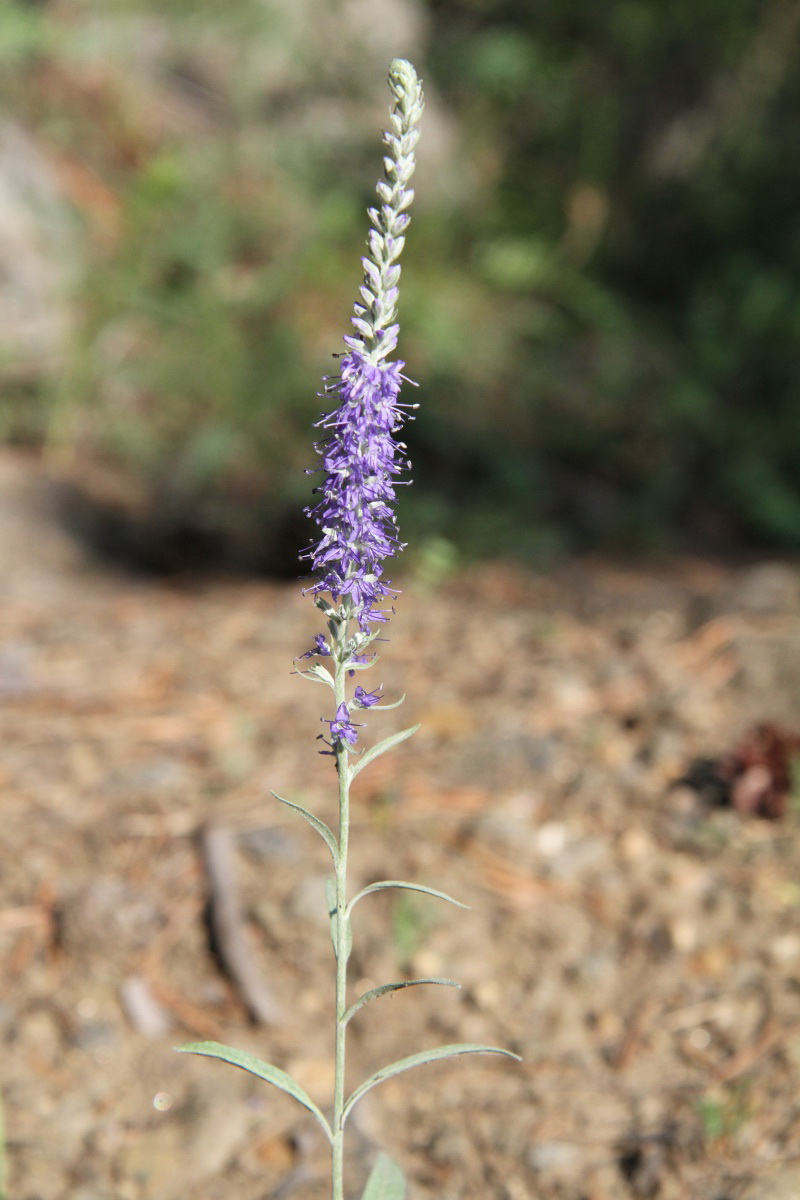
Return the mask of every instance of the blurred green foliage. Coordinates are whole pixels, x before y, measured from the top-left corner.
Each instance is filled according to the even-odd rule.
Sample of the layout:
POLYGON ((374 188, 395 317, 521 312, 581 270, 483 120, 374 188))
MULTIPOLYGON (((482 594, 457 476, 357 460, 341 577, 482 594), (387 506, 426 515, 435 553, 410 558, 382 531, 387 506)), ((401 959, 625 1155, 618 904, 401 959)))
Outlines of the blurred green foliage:
MULTIPOLYGON (((401 350, 421 388, 422 408, 408 435, 417 485, 404 497, 403 533, 443 538, 469 553, 515 553, 533 557, 573 548, 800 546, 800 407, 796 365, 800 328, 800 162, 793 148, 800 104, 799 9, 776 0, 681 0, 669 6, 631 0, 602 5, 589 0, 428 0, 429 54, 420 67, 455 126, 454 178, 418 204, 403 277, 401 350)), ((84 272, 76 295, 78 322, 66 365, 41 393, 41 432, 52 452, 79 464, 108 463, 171 513, 184 513, 249 545, 308 494, 309 423, 320 410, 314 383, 340 345, 356 289, 376 154, 375 127, 362 119, 366 85, 311 54, 279 5, 253 0, 152 2, 29 4, 8 0, 0 8, 0 98, 62 164, 83 223, 84 272)), ((365 73, 380 80, 388 64, 376 61, 365 73)))
POLYGON ((800 546, 800 401, 796 360, 800 337, 800 239, 795 213, 800 167, 792 148, 800 104, 797 6, 748 0, 693 0, 661 7, 639 0, 600 5, 577 0, 542 0, 531 7, 489 0, 434 0, 438 32, 432 43, 432 70, 469 136, 470 154, 485 167, 480 203, 469 212, 469 251, 474 271, 494 297, 495 317, 509 333, 509 345, 496 364, 493 401, 486 405, 484 478, 518 499, 540 528, 545 522, 577 544, 662 545, 686 536, 720 547, 744 541, 800 546), (493 444, 499 427, 506 433, 504 454, 493 444))

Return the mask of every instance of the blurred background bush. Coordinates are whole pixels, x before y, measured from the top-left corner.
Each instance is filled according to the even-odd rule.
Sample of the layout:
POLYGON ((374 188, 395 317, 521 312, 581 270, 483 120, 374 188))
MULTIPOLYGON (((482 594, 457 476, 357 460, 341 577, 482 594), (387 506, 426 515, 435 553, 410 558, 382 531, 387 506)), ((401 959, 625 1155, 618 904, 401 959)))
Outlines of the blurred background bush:
POLYGON ((536 560, 564 552, 800 548, 800 251, 798 127, 800 7, 796 0, 613 0, 534 0, 151 0, 0 0, 0 437, 42 451, 78 515, 108 547, 163 567, 203 558, 295 573, 301 507, 308 497, 309 425, 321 409, 314 391, 349 325, 388 101, 384 78, 393 55, 410 56, 426 80, 428 99, 413 225, 404 263, 401 351, 423 402, 409 436, 416 486, 403 495, 402 531, 433 560, 452 546, 467 555, 509 553, 536 560))

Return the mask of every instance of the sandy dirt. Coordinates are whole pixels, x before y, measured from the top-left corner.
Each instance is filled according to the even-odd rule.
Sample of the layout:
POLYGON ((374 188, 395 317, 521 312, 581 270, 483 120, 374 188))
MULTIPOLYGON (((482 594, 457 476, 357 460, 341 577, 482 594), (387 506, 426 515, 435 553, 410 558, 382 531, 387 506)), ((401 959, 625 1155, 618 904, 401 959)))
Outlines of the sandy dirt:
MULTIPOLYGON (((489 1042, 518 1051, 524 1063, 478 1057, 425 1067, 376 1087, 355 1109, 350 1127, 351 1194, 357 1197, 377 1148, 385 1148, 408 1172, 412 1200, 795 1200, 800 1194, 800 840, 797 795, 772 822, 714 805, 680 780, 696 757, 722 754, 761 721, 796 730, 800 724, 800 575, 778 562, 733 568, 687 560, 644 569, 583 562, 542 576, 497 563, 437 578, 409 573, 374 682, 408 698, 402 709, 369 717, 369 737, 421 722, 419 735, 375 764, 355 785, 352 888, 386 877, 417 879, 466 901, 468 913, 400 892, 365 898, 354 917, 353 996, 384 981, 437 974, 462 981, 462 991, 418 987, 375 1002, 350 1023, 350 1083, 420 1048, 454 1041, 489 1042)), ((254 1051, 292 1073, 324 1109, 330 1104, 333 962, 323 893, 328 851, 310 828, 270 798, 271 787, 335 821, 333 766, 315 752, 328 694, 291 674, 291 661, 319 630, 314 608, 292 583, 153 581, 107 568, 57 526, 54 497, 35 463, 6 454, 0 460, 0 677, 3 844, 0 879, 0 1030, 10 1200, 323 1200, 328 1195, 324 1138, 302 1108, 246 1073, 171 1051, 184 1041, 211 1038, 254 1051), (256 1025, 213 951, 206 918, 209 882, 200 837, 210 824, 229 835, 249 950, 273 1009, 272 1020, 256 1025)))

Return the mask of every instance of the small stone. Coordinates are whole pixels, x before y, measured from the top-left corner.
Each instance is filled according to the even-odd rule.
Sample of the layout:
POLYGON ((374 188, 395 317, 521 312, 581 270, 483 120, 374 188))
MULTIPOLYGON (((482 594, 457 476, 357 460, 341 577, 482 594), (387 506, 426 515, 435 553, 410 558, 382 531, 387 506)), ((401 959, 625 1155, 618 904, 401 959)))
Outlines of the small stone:
POLYGON ((528 1164, 534 1170, 539 1172, 572 1173, 577 1165, 580 1158, 580 1152, 572 1143, 552 1141, 537 1143, 529 1148, 527 1155, 528 1164))
POLYGON ((544 857, 553 858, 562 853, 567 843, 567 827, 563 823, 551 821, 543 824, 539 829, 536 836, 536 845, 538 850, 544 857))
POLYGON ((145 1037, 154 1039, 166 1035, 171 1023, 169 1015, 154 995, 148 981, 140 976, 130 976, 124 980, 120 992, 123 1007, 133 1028, 145 1037))
POLYGON ((689 953, 696 949, 698 940, 696 924, 689 920, 678 918, 670 923, 669 930, 673 946, 681 953, 689 953))
POLYGON ((800 959, 800 933, 788 932, 774 938, 770 945, 770 951, 773 958, 777 963, 788 965, 800 959))
POLYGON ((619 847, 623 858, 629 862, 639 862, 648 858, 655 852, 656 846, 651 836, 644 829, 633 827, 625 831, 620 838, 619 847))

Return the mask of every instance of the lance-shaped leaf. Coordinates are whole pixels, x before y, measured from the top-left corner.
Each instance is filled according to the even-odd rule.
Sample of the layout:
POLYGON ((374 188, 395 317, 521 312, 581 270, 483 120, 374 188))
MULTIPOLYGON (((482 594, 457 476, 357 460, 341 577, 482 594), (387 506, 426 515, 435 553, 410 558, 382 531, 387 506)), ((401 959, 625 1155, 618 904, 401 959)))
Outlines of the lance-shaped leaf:
POLYGON ((377 1072, 355 1090, 348 1099, 342 1114, 342 1126, 356 1102, 375 1086, 396 1075, 417 1066, 455 1056, 478 1053, 491 1053, 506 1056, 521 1062, 520 1056, 505 1049, 478 1044, 463 1043, 445 1045, 431 1050, 418 1053, 391 1064, 377 1072))
POLYGON ((390 983, 372 989, 361 995, 347 1011, 343 1017, 342 1024, 346 1025, 354 1014, 368 1002, 390 992, 418 985, 431 984, 458 988, 462 986, 457 982, 449 979, 430 977, 390 983))
POLYGON ((404 1176, 399 1167, 386 1155, 382 1153, 377 1157, 361 1200, 405 1200, 406 1189, 404 1176))
POLYGON ((247 1071, 271 1084, 298 1101, 316 1118, 332 1143, 333 1139, 331 1128, 322 1112, 304 1090, 287 1073, 249 1053, 215 1042, 189 1043, 176 1049, 180 1052, 191 1053, 219 1059, 247 1071))
POLYGON ((354 779, 363 769, 381 755, 395 747, 410 737, 420 728, 419 724, 389 736, 366 751, 363 755, 350 769, 350 779, 354 779))
POLYGON ((295 670, 297 674, 307 679, 324 683, 334 689, 335 685, 333 677, 328 669, 318 663, 306 668, 295 667, 295 670))
POLYGON ((411 882, 398 880, 388 880, 376 882, 367 886, 355 895, 348 904, 348 915, 359 900, 370 893, 391 888, 395 888, 416 891, 442 899, 460 908, 469 910, 469 906, 463 904, 442 891, 423 885, 411 882))
POLYGON ((289 801, 273 791, 271 793, 278 801, 301 814, 308 823, 320 834, 330 850, 335 866, 338 866, 338 846, 335 836, 327 825, 307 809, 295 802, 289 801))
POLYGON ((406 698, 405 692, 397 701, 387 704, 377 704, 372 707, 372 711, 388 711, 396 708, 403 704, 406 698))

